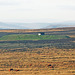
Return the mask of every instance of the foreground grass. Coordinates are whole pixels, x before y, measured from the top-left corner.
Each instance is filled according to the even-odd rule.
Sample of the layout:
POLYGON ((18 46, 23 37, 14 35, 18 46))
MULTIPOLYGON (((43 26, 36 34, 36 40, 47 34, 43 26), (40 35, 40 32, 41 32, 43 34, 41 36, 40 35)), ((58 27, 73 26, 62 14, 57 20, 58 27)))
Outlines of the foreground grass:
POLYGON ((28 51, 22 52, 12 52, 0 53, 0 74, 5 75, 25 75, 23 74, 28 75, 74 75, 75 73, 75 49, 63 49, 49 48, 45 47, 47 48, 37 48, 30 50, 32 49, 28 49, 28 51), (51 65, 55 67, 53 68, 48 67, 48 64, 52 64, 51 65), (12 71, 9 71, 10 67, 11 68, 15 69, 12 71), (17 72, 15 70, 17 69, 21 70, 17 72), (29 65, 32 64, 31 66, 29 65))
POLYGON ((12 35, 6 35, 0 38, 0 40, 44 40, 57 39, 65 39, 70 37, 63 35, 43 35, 37 36, 39 35, 34 35, 30 34, 32 35, 28 34, 30 35, 22 34, 14 34, 12 35))

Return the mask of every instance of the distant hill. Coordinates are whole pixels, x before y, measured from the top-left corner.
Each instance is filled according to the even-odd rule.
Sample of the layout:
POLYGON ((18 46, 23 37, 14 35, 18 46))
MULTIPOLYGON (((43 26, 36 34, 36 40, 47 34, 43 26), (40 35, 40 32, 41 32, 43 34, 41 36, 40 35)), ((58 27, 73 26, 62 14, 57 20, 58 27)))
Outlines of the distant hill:
POLYGON ((0 29, 30 29, 24 26, 19 25, 19 24, 7 23, 0 22, 0 29))
POLYGON ((38 29, 43 28, 49 25, 51 23, 6 23, 0 22, 0 29, 38 29))
POLYGON ((0 22, 0 29, 45 29, 48 28, 46 29, 51 28, 56 28, 69 27, 75 27, 75 21, 67 21, 67 22, 53 23, 6 23, 0 22))
POLYGON ((69 27, 75 27, 75 21, 69 21, 71 22, 67 22, 55 23, 50 23, 50 25, 49 25, 44 28, 56 28, 69 27))
POLYGON ((75 31, 75 27, 63 27, 61 28, 54 28, 42 29, 1 29, 0 32, 4 32, 13 33, 27 33, 40 32, 47 32, 60 31, 75 31))

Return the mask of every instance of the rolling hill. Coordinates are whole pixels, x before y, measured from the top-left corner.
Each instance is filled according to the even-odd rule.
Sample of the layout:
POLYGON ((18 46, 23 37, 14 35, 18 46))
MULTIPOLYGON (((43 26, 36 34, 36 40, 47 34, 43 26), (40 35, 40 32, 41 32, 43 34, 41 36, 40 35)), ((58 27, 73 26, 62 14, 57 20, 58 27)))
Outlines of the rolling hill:
POLYGON ((75 27, 67 27, 63 28, 57 28, 41 29, 16 29, 0 30, 0 75, 75 75, 75 27), (39 32, 44 32, 44 35, 39 35, 41 36, 35 35, 39 32))
POLYGON ((56 28, 69 27, 75 27, 75 21, 67 21, 67 22, 53 23, 8 23, 0 22, 0 29, 45 29, 48 28, 46 29, 51 28, 56 28))
POLYGON ((75 27, 75 21, 68 21, 66 22, 54 23, 52 23, 46 27, 45 26, 45 30, 47 28, 56 28, 69 27, 75 27))
POLYGON ((30 29, 24 26, 22 26, 18 24, 8 23, 0 22, 0 29, 30 29))

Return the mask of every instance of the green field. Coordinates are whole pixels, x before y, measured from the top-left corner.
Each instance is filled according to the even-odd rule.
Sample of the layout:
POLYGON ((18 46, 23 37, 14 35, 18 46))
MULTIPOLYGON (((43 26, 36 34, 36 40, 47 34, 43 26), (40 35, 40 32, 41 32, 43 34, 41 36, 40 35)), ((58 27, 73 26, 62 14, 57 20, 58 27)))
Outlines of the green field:
POLYGON ((6 35, 1 37, 0 40, 8 40, 6 41, 11 40, 44 40, 57 39, 65 39, 70 37, 63 35, 39 35, 41 36, 37 35, 27 34, 14 34, 12 35, 6 35))

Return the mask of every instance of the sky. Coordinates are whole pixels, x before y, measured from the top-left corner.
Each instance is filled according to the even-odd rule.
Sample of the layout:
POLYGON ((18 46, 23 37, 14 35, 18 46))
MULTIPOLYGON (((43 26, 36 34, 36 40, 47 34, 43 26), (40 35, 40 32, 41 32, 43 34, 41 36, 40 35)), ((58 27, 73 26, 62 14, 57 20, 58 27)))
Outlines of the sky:
POLYGON ((0 0, 0 22, 14 22, 18 23, 16 22, 21 23, 51 23, 55 22, 70 21, 75 21, 75 0, 0 0))

